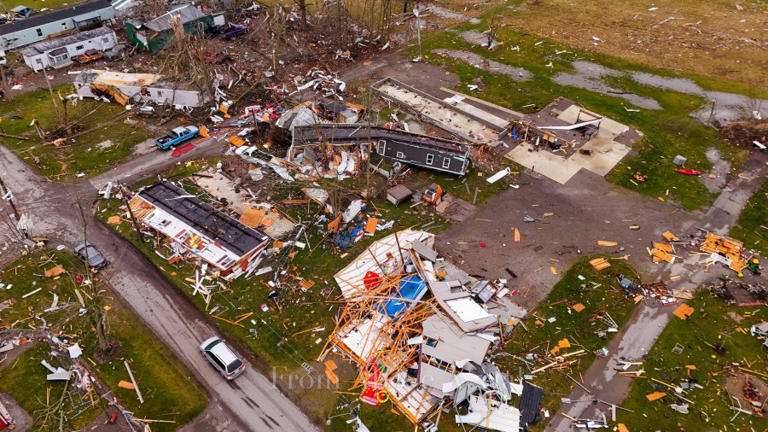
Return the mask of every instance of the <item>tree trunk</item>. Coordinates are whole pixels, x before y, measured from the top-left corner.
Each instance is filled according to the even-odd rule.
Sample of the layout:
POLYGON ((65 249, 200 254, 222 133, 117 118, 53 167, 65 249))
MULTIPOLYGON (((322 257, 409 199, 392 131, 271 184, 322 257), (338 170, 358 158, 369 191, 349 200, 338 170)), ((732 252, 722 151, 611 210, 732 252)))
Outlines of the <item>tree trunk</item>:
POLYGON ((4 94, 4 98, 9 102, 13 99, 13 97, 10 92, 11 90, 8 84, 5 70, 5 66, 0 65, 0 89, 2 89, 4 94))

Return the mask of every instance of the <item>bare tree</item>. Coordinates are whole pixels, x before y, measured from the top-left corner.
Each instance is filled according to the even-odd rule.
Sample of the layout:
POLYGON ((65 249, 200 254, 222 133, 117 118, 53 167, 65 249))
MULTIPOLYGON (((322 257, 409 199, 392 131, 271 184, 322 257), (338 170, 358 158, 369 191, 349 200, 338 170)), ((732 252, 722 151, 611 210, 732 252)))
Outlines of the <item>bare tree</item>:
POLYGON ((300 12, 302 25, 305 27, 308 25, 307 10, 307 4, 306 0, 294 0, 295 5, 297 6, 300 12))
POLYGON ((87 236, 87 220, 81 203, 78 196, 76 203, 81 217, 83 234, 84 254, 84 263, 86 278, 90 283, 87 284, 88 288, 88 301, 86 304, 86 312, 95 330, 97 337, 98 349, 101 353, 105 353, 109 352, 111 345, 109 336, 108 311, 105 304, 104 298, 105 292, 96 288, 92 278, 92 271, 89 258, 89 250, 87 236))

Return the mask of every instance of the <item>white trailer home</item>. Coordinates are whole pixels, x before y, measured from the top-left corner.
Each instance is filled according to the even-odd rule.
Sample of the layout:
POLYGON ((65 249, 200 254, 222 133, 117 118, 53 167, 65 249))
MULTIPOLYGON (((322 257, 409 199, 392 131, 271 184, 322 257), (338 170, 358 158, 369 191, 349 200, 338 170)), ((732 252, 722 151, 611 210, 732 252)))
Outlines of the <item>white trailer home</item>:
POLYGON ((59 35, 75 31, 82 31, 99 26, 102 22, 111 20, 115 17, 115 12, 109 0, 96 0, 91 2, 82 3, 66 8, 34 15, 27 18, 19 19, 0 25, 0 50, 9 50, 29 45, 59 35))
POLYGON ((106 27, 100 27, 96 29, 33 44, 21 50, 25 63, 36 72, 49 68, 60 68, 72 65, 72 58, 92 49, 103 51, 109 50, 118 44, 117 36, 114 31, 106 27))

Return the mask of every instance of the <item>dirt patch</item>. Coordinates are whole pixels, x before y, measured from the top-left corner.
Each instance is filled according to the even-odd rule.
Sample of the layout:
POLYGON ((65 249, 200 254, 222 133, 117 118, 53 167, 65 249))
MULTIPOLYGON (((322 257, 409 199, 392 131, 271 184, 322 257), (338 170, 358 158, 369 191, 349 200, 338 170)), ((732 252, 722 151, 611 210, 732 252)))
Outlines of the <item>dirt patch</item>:
MULTIPOLYGON (((764 403, 762 408, 752 406, 746 395, 747 391, 745 391, 747 384, 751 385, 752 389, 758 391, 760 402, 763 402, 768 394, 768 383, 761 379, 751 375, 744 374, 740 374, 736 376, 729 376, 726 380, 725 389, 732 397, 731 402, 735 404, 734 397, 738 399, 742 408, 752 411, 759 415, 764 415, 768 410, 764 403)), ((751 394, 754 398, 755 393, 751 394)))
POLYGON ((753 141, 757 141, 768 146, 768 120, 757 121, 753 120, 751 121, 737 121, 733 122, 720 129, 720 134, 723 138, 728 140, 732 144, 742 147, 749 148, 753 147, 753 141))
POLYGON ((736 322, 736 323, 740 323, 744 318, 743 316, 733 311, 729 311, 727 314, 729 318, 730 318, 736 322))
POLYGON ((433 51, 439 55, 445 55, 455 59, 460 60, 476 68, 493 73, 497 73, 505 75, 516 81, 522 81, 530 79, 532 75, 530 72, 522 68, 511 66, 488 59, 472 52, 457 50, 438 49, 433 51))
POLYGON ((109 361, 116 357, 120 353, 122 348, 122 344, 119 340, 115 339, 111 339, 107 341, 106 349, 102 349, 97 347, 94 351, 94 359, 99 363, 104 363, 109 361))
POLYGON ((395 54, 376 58, 373 63, 367 66, 362 62, 343 71, 341 79, 348 82, 373 82, 387 77, 391 77, 417 88, 427 93, 434 93, 439 91, 441 87, 454 88, 460 81, 457 75, 447 71, 443 67, 421 62, 413 62, 408 58, 399 54, 395 54))
POLYGON ((151 138, 147 140, 134 146, 133 151, 133 155, 137 156, 147 154, 157 150, 157 147, 155 145, 154 139, 151 138))
POLYGON ((437 251, 448 260, 460 266, 469 273, 492 279, 509 277, 505 269, 510 268, 518 276, 509 282, 511 287, 522 293, 518 301, 529 309, 539 303, 570 266, 582 256, 598 253, 607 253, 616 256, 628 255, 629 261, 642 275, 650 275, 663 270, 651 263, 644 248, 651 242, 660 238, 662 231, 683 232, 695 222, 671 206, 606 183, 601 176, 581 170, 565 186, 525 173, 518 178, 519 189, 510 189, 485 202, 470 219, 455 225, 438 235, 436 242, 437 251), (596 240, 618 241, 619 246, 614 248, 598 247, 596 240), (514 227, 521 233, 521 242, 514 242, 514 227), (627 228, 633 223, 641 226, 636 232, 627 228), (525 222, 525 215, 534 218, 535 222, 525 222))
POLYGON ((445 195, 444 199, 436 206, 437 212, 447 219, 457 222, 462 222, 466 220, 475 213, 476 207, 470 203, 452 195, 445 195))

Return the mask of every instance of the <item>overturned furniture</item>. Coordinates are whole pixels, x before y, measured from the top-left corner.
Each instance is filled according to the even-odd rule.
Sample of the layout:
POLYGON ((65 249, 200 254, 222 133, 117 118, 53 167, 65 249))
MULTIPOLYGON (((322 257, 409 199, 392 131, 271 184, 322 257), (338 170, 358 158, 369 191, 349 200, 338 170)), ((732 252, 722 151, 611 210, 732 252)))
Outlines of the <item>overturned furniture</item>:
POLYGON ((254 271, 263 258, 263 252, 269 242, 268 237, 219 211, 177 186, 167 181, 154 184, 138 193, 129 202, 130 210, 138 222, 165 236, 171 243, 172 248, 179 254, 188 253, 216 268, 224 279, 229 280, 254 271))

